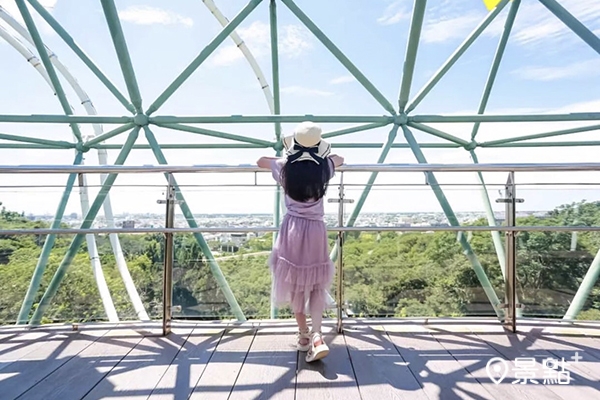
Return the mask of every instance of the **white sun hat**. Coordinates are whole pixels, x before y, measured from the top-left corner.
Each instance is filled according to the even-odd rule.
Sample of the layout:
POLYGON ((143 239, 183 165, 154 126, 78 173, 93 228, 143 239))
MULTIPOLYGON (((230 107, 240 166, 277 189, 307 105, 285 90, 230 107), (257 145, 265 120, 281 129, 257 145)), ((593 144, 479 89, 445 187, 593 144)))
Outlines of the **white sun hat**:
POLYGON ((294 130, 294 134, 283 138, 283 144, 289 161, 292 162, 308 160, 319 163, 330 154, 331 149, 331 145, 321 138, 322 132, 321 128, 317 124, 307 121, 298 125, 294 130))

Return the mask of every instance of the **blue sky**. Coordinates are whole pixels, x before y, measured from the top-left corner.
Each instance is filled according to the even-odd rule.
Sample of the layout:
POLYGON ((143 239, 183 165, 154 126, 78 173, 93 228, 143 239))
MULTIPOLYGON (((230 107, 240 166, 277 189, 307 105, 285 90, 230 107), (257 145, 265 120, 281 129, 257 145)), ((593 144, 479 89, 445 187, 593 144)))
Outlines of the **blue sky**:
MULTIPOLYGON (((535 0, 523 0, 487 110, 494 114, 598 111, 600 107, 600 57, 535 0)), ((201 0, 159 1, 116 1, 146 108, 222 28, 201 0)), ((337 0, 319 1, 297 0, 297 4, 333 41, 395 106, 397 101, 413 2, 408 0, 337 0)), ((278 3, 281 65, 282 114, 315 114, 382 115, 387 113, 282 3, 278 3)), ((251 68, 231 40, 227 39, 181 88, 155 115, 269 115, 269 109, 251 68)), ((417 108, 413 114, 475 114, 507 12, 508 6, 417 108)), ((430 0, 427 7, 411 94, 411 99, 488 12, 481 0, 430 0)), ((124 94, 126 90, 99 1, 46 0, 42 2, 124 94)), ((0 109, 2 114, 62 114, 61 107, 41 77, 19 53, 0 39, 0 109)), ((193 212, 270 212, 272 195, 268 188, 240 188, 235 190, 196 188, 185 191, 193 212)), ((46 44, 54 51, 87 92, 100 115, 129 115, 125 109, 47 25, 35 18, 46 44)), ((522 149, 478 149, 479 162, 530 162, 597 161, 597 148, 526 148, 522 149)), ((436 211, 441 210, 429 189, 414 190, 375 190, 365 206, 365 211, 436 211)), ((268 2, 264 0, 237 31, 256 58, 267 79, 271 80, 268 2)), ((170 164, 246 164, 272 152, 255 150, 165 150, 170 164)), ((62 190, 48 187, 40 201, 41 189, 21 190, 2 188, 0 199, 9 209, 53 213, 62 190)), ((133 211, 163 212, 155 200, 162 196, 162 187, 128 189, 116 186, 112 195, 114 212, 133 211), (142 192, 141 200, 132 198, 142 192)), ((477 139, 483 141, 586 125, 575 123, 483 124, 477 139)), ((598 191, 544 190, 522 190, 526 209, 545 209, 582 198, 598 199, 598 191)), ((74 156, 72 151, 20 151, 0 149, 0 164, 70 164, 74 156)), ((36 124, 0 124, 1 133, 20 134, 59 140, 73 140, 68 126, 36 124)), ((600 34, 600 3, 596 0, 567 0, 560 2, 596 34, 600 34)), ((275 138, 272 124, 240 124, 205 127, 269 140, 275 138)), ((519 174, 518 182, 575 182, 597 181, 598 174, 545 174, 519 174)), ((482 210, 481 201, 477 190, 448 190, 447 196, 456 210, 482 210)), ((63 185, 67 176, 1 176, 2 184, 63 185)), ((155 128, 160 143, 201 143, 221 140, 155 128)), ((424 150, 431 163, 470 163, 467 151, 455 150, 424 150)), ((180 182, 188 185, 227 182, 253 183, 254 176, 193 176, 180 177, 180 182)), ((332 142, 384 142, 389 127, 336 138, 332 142)), ((379 149, 338 151, 351 164, 376 162, 379 149)), ((423 174, 381 175, 380 183, 423 183, 423 174)), ((140 183, 162 186, 163 176, 120 176, 116 184, 140 183)), ((247 2, 239 0, 214 1, 226 17, 232 19, 247 2)), ((156 164, 150 150, 135 150, 127 161, 128 165, 156 164)), ((467 139, 471 131, 470 124, 436 124, 437 128, 467 139)), ((413 163, 415 159, 409 150, 393 149, 386 162, 413 163)), ((438 179, 446 183, 475 182, 474 174, 439 174, 438 179)), ((75 95, 63 79, 70 101, 78 114, 86 114, 75 95)), ((598 131, 547 140, 593 140, 598 131)), ((19 21, 20 16, 12 0, 0 0, 0 4, 19 21)), ((366 182, 366 174, 353 174, 345 180, 358 184, 366 182)), ((439 139, 414 131, 419 142, 435 142, 439 139)), ((67 211, 80 213, 78 198, 73 196, 67 211)), ((485 175, 493 183, 505 182, 505 174, 485 175)), ((94 150, 86 154, 86 164, 98 164, 94 150)), ((326 124, 323 131, 343 128, 341 124, 326 124)), ((126 136, 118 136, 108 143, 122 143, 126 136)), ((283 125, 285 134, 293 131, 293 125, 283 125)), ((260 183, 270 183, 269 175, 263 174, 260 183)), ((97 176, 89 176, 89 184, 98 184, 97 176)), ((109 151, 109 161, 114 161, 117 151, 109 151)), ((357 187, 351 191, 354 198, 360 196, 357 187)), ((91 134, 91 126, 83 126, 84 133, 91 134)), ((399 134, 397 143, 406 141, 399 134)), ((146 143, 142 135, 137 143, 146 143)))

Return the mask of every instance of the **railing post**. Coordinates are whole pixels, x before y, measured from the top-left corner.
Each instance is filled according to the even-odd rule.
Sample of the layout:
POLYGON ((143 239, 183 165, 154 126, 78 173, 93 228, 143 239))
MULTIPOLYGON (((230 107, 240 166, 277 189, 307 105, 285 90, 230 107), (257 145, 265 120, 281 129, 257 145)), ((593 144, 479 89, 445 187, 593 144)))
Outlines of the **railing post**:
MULTIPOLYGON (((343 231, 339 230, 337 240, 337 247, 338 249, 336 262, 337 266, 336 298, 337 308, 337 321, 336 328, 338 333, 342 333, 343 327, 343 304, 344 300, 343 291, 343 284, 344 280, 343 275, 343 242, 344 236, 343 231)), ((344 227, 344 203, 353 203, 353 199, 345 199, 343 179, 345 173, 341 172, 340 175, 340 182, 338 199, 329 199, 329 203, 338 203, 338 227, 344 227)))
MULTIPOLYGON (((506 268, 505 291, 505 303, 503 306, 505 310, 504 321, 504 327, 514 333, 516 333, 516 309, 521 307, 516 301, 516 234, 518 233, 513 230, 507 230, 505 246, 506 248, 506 268)), ((508 229, 516 227, 516 203, 524 200, 516 198, 516 187, 514 179, 514 173, 512 170, 509 174, 505 189, 505 211, 506 225, 508 229)))
MULTIPOLYGON (((173 244, 173 233, 169 232, 165 232, 164 262, 163 281, 163 307, 162 328, 164 337, 171 332, 172 308, 173 278, 173 261, 174 257, 173 244)), ((174 228, 175 193, 174 182, 172 173, 167 173, 168 182, 165 200, 159 200, 158 204, 166 204, 166 213, 165 228, 170 229, 174 228)))

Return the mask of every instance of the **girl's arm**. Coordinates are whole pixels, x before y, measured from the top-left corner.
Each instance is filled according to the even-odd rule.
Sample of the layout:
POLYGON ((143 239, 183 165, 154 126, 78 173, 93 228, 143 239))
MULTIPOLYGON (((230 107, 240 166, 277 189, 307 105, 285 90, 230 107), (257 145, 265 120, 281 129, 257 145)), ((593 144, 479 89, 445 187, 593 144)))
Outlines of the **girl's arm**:
POLYGON ((270 162, 274 160, 278 160, 280 158, 278 157, 262 157, 257 161, 257 166, 260 168, 270 169, 270 162))
POLYGON ((344 162, 344 158, 340 156, 336 155, 330 155, 329 157, 331 158, 336 168, 343 164, 344 162))

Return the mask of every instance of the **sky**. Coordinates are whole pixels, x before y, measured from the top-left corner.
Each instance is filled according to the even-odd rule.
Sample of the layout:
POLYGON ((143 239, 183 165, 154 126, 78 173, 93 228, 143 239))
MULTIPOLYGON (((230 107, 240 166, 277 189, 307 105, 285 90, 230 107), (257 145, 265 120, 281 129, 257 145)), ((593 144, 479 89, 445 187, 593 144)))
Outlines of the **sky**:
MULTIPOLYGON (((497 114, 564 113, 600 110, 600 56, 537 1, 523 0, 485 113, 497 114)), ((202 1, 116 0, 116 4, 146 109, 222 28, 202 1)), ((411 0, 329 0, 325 2, 295 0, 297 4, 393 105, 397 105, 413 4, 411 0)), ((383 115, 387 113, 283 3, 278 2, 278 18, 282 115, 383 115)), ((255 75, 235 43, 228 38, 154 115, 267 115, 271 112, 255 75)), ((507 6, 411 114, 475 115, 508 11, 507 6)), ((427 6, 410 95, 410 100, 489 12, 481 0, 429 0, 427 6)), ((272 212, 273 192, 269 173, 258 175, 259 187, 253 187, 255 175, 191 174, 177 177, 193 213, 250 212, 272 212), (246 185, 238 188, 207 187, 221 183, 246 185)), ((99 1, 40 0, 124 95, 127 91, 99 1)), ((0 114, 62 114, 61 106, 45 81, 23 56, 0 38, 0 114)), ((599 173, 545 173, 517 173, 522 210, 545 210, 581 199, 600 200, 600 191, 577 183, 598 183, 599 173), (525 185, 532 183, 563 183, 571 186, 525 185)), ((403 186, 375 187, 362 210, 366 212, 442 211, 422 173, 380 174, 376 182, 403 186)), ((38 214, 55 213, 67 175, 0 175, 0 200, 8 209, 38 214)), ((31 10, 44 41, 72 73, 89 96, 99 115, 130 115, 52 29, 31 10)), ((163 175, 120 175, 110 195, 114 212, 163 212, 163 206, 155 201, 164 197, 163 175)), ((590 147, 544 148, 478 148, 477 154, 481 163, 598 162, 598 149, 590 147)), ((236 30, 251 51, 268 81, 272 83, 268 1, 264 0, 236 30)), ((273 150, 164 150, 167 159, 174 165, 211 164, 251 164, 263 155, 274 155, 273 150)), ((481 142, 593 124, 572 123, 483 123, 476 139, 481 142)), ((0 149, 0 165, 71 164, 75 154, 70 150, 26 150, 0 149)), ((61 124, 22 124, 0 123, 0 133, 74 141, 69 127, 61 124)), ((446 195, 455 211, 480 211, 484 208, 479 190, 473 186, 446 186, 446 195)), ((600 3, 596 0, 565 0, 560 3, 596 34, 600 36, 600 3)), ((267 140, 275 140, 273 124, 215 124, 202 127, 267 140)), ((153 127, 159 143, 211 143, 228 141, 153 127)), ((471 163, 468 152, 462 149, 424 149, 429 163, 471 163)), ((383 143, 387 138, 390 126, 331 139, 332 143, 383 143)), ((350 164, 375 164, 381 149, 335 149, 350 164)), ((484 174, 495 211, 504 207, 494 202, 507 177, 505 173, 484 174)), ((357 200, 369 174, 346 173, 348 197, 357 200)), ((438 173, 438 181, 447 184, 476 184, 475 173, 438 173)), ((247 3, 241 0, 214 0, 223 14, 231 20, 247 3)), ((431 124, 431 126, 468 140, 473 124, 431 124)), ((157 164, 150 150, 133 150, 126 165, 157 164)), ((391 149, 386 163, 416 163, 409 149, 391 149)), ((543 140, 550 141, 595 140, 598 130, 543 140)), ((76 114, 87 114, 64 78, 60 78, 76 114)), ((0 5, 18 21, 22 21, 13 0, 0 0, 0 5)), ((82 213, 76 190, 68 204, 67 213, 82 213)), ((420 144, 441 141, 433 136, 412 130, 420 144)), ((90 200, 97 194, 98 175, 89 175, 90 200)), ((97 153, 93 150, 85 154, 85 164, 98 165, 97 153)), ((322 124, 324 133, 353 125, 322 124)), ((338 175, 330 186, 328 197, 336 196, 338 175)), ((123 143, 127 134, 108 140, 113 144, 123 143)), ((294 124, 283 124, 284 135, 291 134, 294 124)), ((80 126, 85 135, 93 135, 92 126, 80 126)), ((113 163, 119 151, 108 151, 109 161, 113 163)), ((335 212, 335 204, 326 204, 326 212, 335 212)), ((407 143, 400 132, 395 143, 407 143)), ((21 38, 26 47, 35 52, 35 47, 21 38)), ((104 132, 116 127, 104 124, 104 132)), ((147 143, 141 134, 137 144, 147 143)), ((1 19, 0 25, 12 32, 1 19)))

